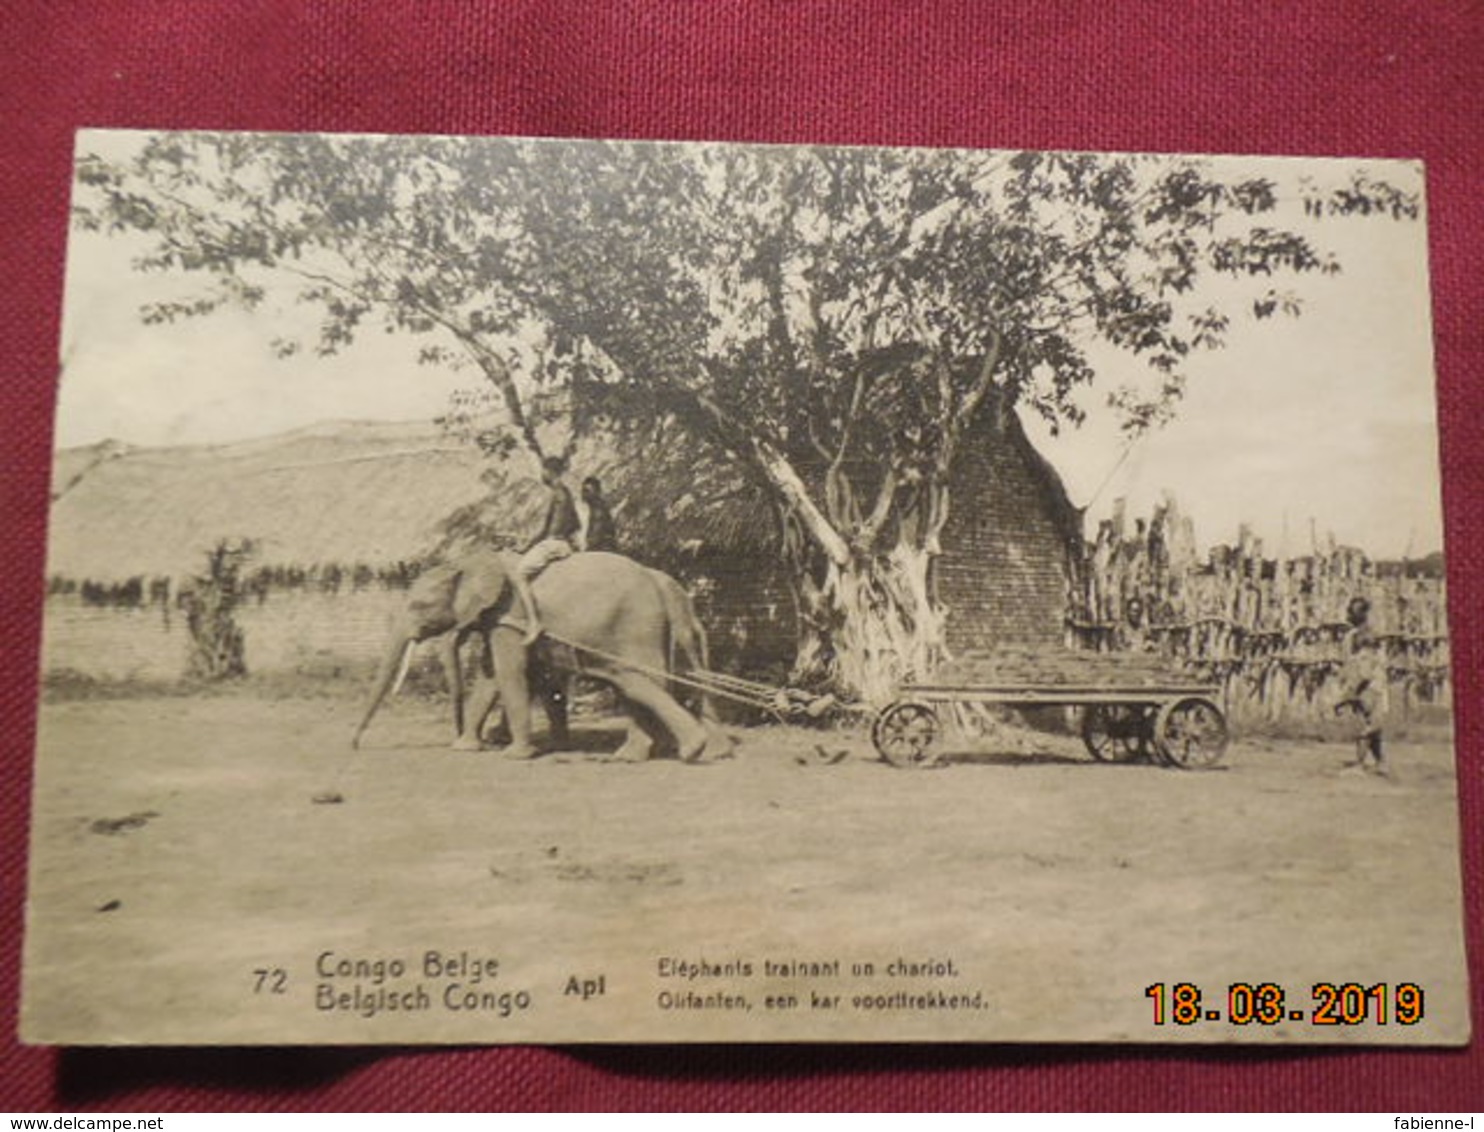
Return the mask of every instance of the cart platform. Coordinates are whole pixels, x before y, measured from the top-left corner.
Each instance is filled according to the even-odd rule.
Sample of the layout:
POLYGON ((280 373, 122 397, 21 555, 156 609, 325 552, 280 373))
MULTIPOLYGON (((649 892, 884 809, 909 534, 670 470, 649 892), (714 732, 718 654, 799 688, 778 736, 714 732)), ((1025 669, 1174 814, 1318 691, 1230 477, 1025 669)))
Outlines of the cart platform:
POLYGON ((1182 768, 1209 767, 1221 759, 1229 743, 1228 725, 1219 704, 1220 688, 1199 681, 1164 659, 1144 654, 1085 653, 1068 650, 1003 650, 987 653, 969 653, 942 667, 930 681, 902 684, 894 701, 877 713, 872 725, 872 741, 883 758, 897 766, 921 766, 939 761, 936 746, 947 724, 958 723, 978 705, 1016 708, 1059 707, 1080 709, 1082 741, 1091 756, 1100 761, 1130 761, 1142 759, 1182 768))

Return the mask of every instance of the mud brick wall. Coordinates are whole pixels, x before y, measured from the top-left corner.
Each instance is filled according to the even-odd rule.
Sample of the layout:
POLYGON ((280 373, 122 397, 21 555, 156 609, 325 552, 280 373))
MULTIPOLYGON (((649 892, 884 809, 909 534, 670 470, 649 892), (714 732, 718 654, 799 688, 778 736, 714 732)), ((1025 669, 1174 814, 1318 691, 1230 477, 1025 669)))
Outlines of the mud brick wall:
POLYGON ((1048 469, 1041 465, 1012 415, 1000 433, 986 433, 958 454, 949 518, 941 537, 942 553, 935 566, 937 597, 947 608, 947 644, 953 654, 1005 644, 1053 644, 1063 642, 1068 606, 1070 538, 1080 536, 1080 526, 1048 469))
MULTIPOLYGON (((262 599, 250 594, 234 614, 245 635, 245 659, 251 675, 358 676, 368 674, 385 646, 391 614, 407 600, 404 590, 374 585, 358 591, 345 586, 337 594, 311 589, 268 588, 262 599)), ((176 682, 185 674, 188 649, 184 612, 159 603, 132 608, 87 605, 74 594, 55 594, 47 599, 42 674, 70 673, 100 681, 176 682)), ((782 678, 792 660, 797 637, 793 603, 779 574, 756 561, 719 560, 704 563, 686 582, 708 635, 713 667, 739 674, 782 678)))
MULTIPOLYGON (((261 602, 249 598, 235 614, 245 636, 245 658, 250 673, 337 675, 368 671, 378 658, 386 638, 389 615, 406 595, 379 588, 336 594, 273 591, 261 602)), ((47 600, 45 637, 42 664, 43 675, 67 672, 102 681, 174 682, 186 672, 188 645, 184 613, 157 605, 134 609, 87 607, 72 596, 53 596, 47 600)))
POLYGON ((764 554, 741 557, 712 553, 676 573, 691 594, 696 611, 706 631, 713 670, 760 679, 785 682, 797 650, 798 628, 795 604, 780 563, 764 554))

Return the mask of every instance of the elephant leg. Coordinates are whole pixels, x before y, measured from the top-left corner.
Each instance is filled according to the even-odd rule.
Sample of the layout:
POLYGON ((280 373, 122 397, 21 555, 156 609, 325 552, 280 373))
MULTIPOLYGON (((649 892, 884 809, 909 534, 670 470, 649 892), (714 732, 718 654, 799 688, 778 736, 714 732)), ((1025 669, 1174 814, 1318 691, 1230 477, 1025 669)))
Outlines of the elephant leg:
MULTIPOLYGON (((672 664, 674 675, 694 681, 703 680, 709 668, 709 648, 705 631, 696 615, 690 597, 673 579, 659 575, 672 630, 672 664)), ((723 729, 713 696, 703 688, 676 681, 677 698, 686 709, 699 718, 707 734, 706 752, 714 757, 728 757, 736 743, 723 729)))
POLYGON ((502 747, 508 745, 510 736, 505 714, 502 708, 496 704, 479 733, 482 742, 502 747))
POLYGON ((644 725, 637 710, 630 710, 625 713, 626 729, 624 742, 611 758, 615 761, 626 762, 647 762, 653 755, 655 740, 644 725))
POLYGON ((608 677, 616 688, 635 705, 650 712, 658 723, 675 741, 678 755, 684 761, 696 761, 706 748, 707 733, 700 723, 674 700, 665 689, 650 678, 632 670, 622 670, 608 677))
POLYGON ((722 726, 714 711, 703 715, 701 720, 706 736, 704 750, 712 759, 725 759, 733 757, 737 741, 722 726))
POLYGON ((507 758, 531 758, 535 752, 531 735, 531 721, 530 684, 527 669, 527 649, 520 631, 501 626, 491 635, 496 685, 503 704, 510 735, 510 743, 506 750, 507 758))
POLYGON ((570 737, 568 712, 570 683, 563 674, 546 665, 532 665, 529 677, 532 694, 540 700, 547 719, 552 745, 559 748, 567 746, 570 737))
POLYGON ((453 744, 454 750, 477 751, 482 749, 481 734, 485 722, 493 710, 500 695, 500 687, 494 678, 483 678, 475 681, 469 693, 460 730, 453 744))
POLYGON ((677 698, 686 709, 698 718, 706 734, 705 752, 713 758, 729 758, 736 744, 732 736, 724 729, 713 697, 708 693, 691 690, 689 695, 677 698))

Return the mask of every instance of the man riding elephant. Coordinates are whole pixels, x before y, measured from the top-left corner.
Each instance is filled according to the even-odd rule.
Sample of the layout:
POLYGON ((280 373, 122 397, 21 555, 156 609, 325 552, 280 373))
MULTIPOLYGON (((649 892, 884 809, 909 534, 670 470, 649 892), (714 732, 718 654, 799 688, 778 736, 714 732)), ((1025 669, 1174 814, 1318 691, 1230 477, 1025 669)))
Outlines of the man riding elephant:
MULTIPOLYGON (((542 528, 516 563, 515 576, 521 585, 528 587, 532 579, 553 562, 568 557, 573 553, 581 522, 571 493, 562 480, 567 465, 562 458, 552 456, 542 460, 542 481, 547 494, 542 528)), ((541 634, 539 614, 532 602, 527 602, 526 633, 528 644, 541 634)))

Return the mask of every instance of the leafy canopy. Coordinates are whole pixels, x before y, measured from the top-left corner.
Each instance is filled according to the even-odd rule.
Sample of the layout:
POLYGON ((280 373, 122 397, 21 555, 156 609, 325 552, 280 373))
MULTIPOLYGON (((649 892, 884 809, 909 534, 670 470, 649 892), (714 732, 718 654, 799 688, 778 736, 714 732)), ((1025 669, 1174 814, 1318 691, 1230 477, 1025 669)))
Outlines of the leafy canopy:
POLYGON ((271 279, 289 280, 318 321, 313 340, 276 339, 277 351, 335 353, 370 331, 423 336, 425 364, 475 368, 485 380, 453 412, 490 450, 570 448, 584 432, 667 416, 731 456, 787 508, 804 509, 807 529, 832 557, 871 550, 899 514, 941 489, 969 422, 990 403, 1028 408, 1057 426, 1082 420, 1086 390, 1096 387, 1134 433, 1165 420, 1178 402, 1193 354, 1222 346, 1235 317, 1298 313, 1299 300, 1280 279, 1340 269, 1308 236, 1317 217, 1353 214, 1416 217, 1417 196, 1359 173, 1333 185, 1281 186, 1264 176, 1229 176, 1207 159, 1146 156, 436 138, 212 134, 150 135, 127 160, 82 159, 76 219, 85 229, 147 232, 151 245, 136 266, 201 278, 199 293, 146 307, 151 323, 204 315, 228 303, 258 307, 271 279), (1109 381, 1090 364, 1089 344, 1100 339, 1141 362, 1144 379, 1109 381), (1237 309, 1220 278, 1251 285, 1237 309))

